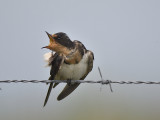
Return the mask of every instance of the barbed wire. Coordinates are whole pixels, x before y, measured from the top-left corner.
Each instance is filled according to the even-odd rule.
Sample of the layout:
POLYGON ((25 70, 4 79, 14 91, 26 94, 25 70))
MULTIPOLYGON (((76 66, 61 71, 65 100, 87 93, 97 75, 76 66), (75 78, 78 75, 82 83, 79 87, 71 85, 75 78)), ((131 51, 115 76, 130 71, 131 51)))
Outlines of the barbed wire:
MULTIPOLYGON (((110 91, 113 92, 113 90, 111 84, 151 84, 149 85, 153 84, 151 85, 155 84, 160 85, 160 82, 158 81, 119 81, 103 80, 96 81, 90 80, 85 80, 87 81, 81 80, 0 80, 0 83, 66 83, 70 84, 79 83, 84 83, 99 84, 103 85, 107 84, 106 85, 108 84, 110 88, 110 91)), ((0 90, 2 90, 1 87, 0 90)))
MULTIPOLYGON (((111 92, 113 91, 112 88, 111 84, 115 83, 116 84, 160 84, 160 81, 117 81, 105 80, 103 79, 101 71, 99 67, 98 66, 99 75, 100 73, 101 80, 98 81, 88 80, 83 81, 85 80, 0 80, 0 83, 66 83, 70 84, 79 83, 90 83, 94 84, 98 83, 103 85, 106 84, 107 86, 107 83, 110 87, 111 92)), ((1 91, 1 87, 0 89, 1 91)))
POLYGON ((0 80, 0 83, 72 83, 70 84, 77 83, 90 83, 97 84, 95 83, 104 84, 110 84, 108 83, 113 84, 160 84, 160 82, 158 81, 119 81, 103 80, 96 81, 90 80, 84 80, 86 81, 82 80, 0 80))

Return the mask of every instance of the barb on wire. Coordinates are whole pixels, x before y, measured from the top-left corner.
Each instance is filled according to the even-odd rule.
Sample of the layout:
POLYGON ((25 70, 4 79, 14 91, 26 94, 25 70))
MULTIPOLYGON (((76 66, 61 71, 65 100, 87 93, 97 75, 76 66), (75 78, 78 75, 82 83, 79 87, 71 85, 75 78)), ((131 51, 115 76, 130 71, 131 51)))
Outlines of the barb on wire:
MULTIPOLYGON (((102 84, 109 84, 110 83, 111 84, 159 84, 160 86, 160 81, 118 81, 104 80, 103 81, 101 80, 97 81, 89 80, 84 81, 82 80, 71 80, 71 83, 90 83, 97 84, 95 83, 99 84, 97 83, 102 84), (110 82, 108 83, 108 81, 110 82)), ((0 80, 0 83, 68 83, 68 80, 0 80)))
POLYGON ((102 74, 100 68, 98 67, 99 72, 101 79, 102 81, 103 79, 102 74))
MULTIPOLYGON (((98 66, 98 70, 102 81, 103 81, 103 79, 100 68, 98 66)), ((101 84, 100 91, 102 91, 102 85, 104 84, 101 84)))
MULTIPOLYGON (((99 67, 98 66, 98 70, 102 81, 102 85, 101 83, 102 86, 105 82, 105 84, 109 84, 109 85, 111 92, 113 92, 112 87, 110 83, 110 80, 104 81, 104 79, 103 79, 101 71, 99 67), (106 83, 107 82, 109 83, 106 83)), ((102 88, 102 87, 101 85, 100 91, 102 88)))

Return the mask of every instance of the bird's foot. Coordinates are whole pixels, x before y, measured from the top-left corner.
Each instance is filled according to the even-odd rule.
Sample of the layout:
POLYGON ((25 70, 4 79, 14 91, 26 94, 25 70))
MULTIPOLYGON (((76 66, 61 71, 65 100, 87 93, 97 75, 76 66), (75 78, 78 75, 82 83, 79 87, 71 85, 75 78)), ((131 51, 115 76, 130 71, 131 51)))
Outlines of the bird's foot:
POLYGON ((70 87, 72 83, 71 84, 71 79, 69 79, 68 78, 67 83, 70 87))

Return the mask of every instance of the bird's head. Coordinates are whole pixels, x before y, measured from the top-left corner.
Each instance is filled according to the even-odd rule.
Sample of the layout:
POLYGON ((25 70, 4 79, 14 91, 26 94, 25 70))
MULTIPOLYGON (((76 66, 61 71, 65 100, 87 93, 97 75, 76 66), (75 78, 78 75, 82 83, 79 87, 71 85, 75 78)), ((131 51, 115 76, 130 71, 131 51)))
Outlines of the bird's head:
POLYGON ((56 52, 58 53, 62 53, 66 55, 70 53, 71 49, 75 48, 74 47, 74 44, 73 43, 67 35, 66 33, 60 32, 56 33, 52 35, 47 32, 46 32, 50 40, 50 42, 48 46, 43 47, 41 48, 46 48, 56 52))

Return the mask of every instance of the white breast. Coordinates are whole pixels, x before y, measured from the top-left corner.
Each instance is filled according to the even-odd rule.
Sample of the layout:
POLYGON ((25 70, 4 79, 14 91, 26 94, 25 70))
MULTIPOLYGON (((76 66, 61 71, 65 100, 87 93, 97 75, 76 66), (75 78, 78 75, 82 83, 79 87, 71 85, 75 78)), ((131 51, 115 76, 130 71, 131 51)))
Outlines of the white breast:
POLYGON ((85 54, 82 59, 78 64, 67 64, 63 63, 58 73, 55 78, 57 80, 65 80, 69 79, 74 80, 78 80, 82 78, 85 74, 87 70, 88 64, 88 54, 85 54))

